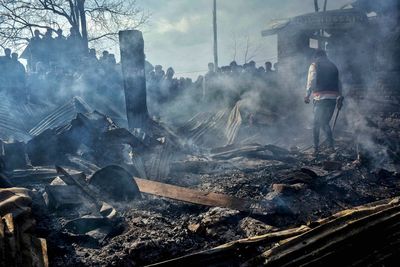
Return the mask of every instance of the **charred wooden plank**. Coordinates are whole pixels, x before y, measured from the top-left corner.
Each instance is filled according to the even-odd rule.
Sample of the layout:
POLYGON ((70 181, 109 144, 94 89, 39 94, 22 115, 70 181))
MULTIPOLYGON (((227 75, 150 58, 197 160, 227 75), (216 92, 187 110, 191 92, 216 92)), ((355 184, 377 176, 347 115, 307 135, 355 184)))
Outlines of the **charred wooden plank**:
POLYGON ((56 166, 56 168, 57 172, 63 175, 63 178, 62 178, 67 185, 74 185, 78 187, 99 209, 103 206, 102 205, 99 200, 98 196, 85 184, 79 179, 71 175, 65 170, 61 167, 60 166, 56 166))
MULTIPOLYGON (((44 167, 35 167, 34 169, 14 170, 12 174, 9 179, 11 183, 15 186, 31 186, 37 184, 49 184, 58 174, 54 168, 44 167)), ((64 169, 71 175, 79 178, 83 173, 70 169, 66 168, 64 169)))
POLYGON ((2 219, 0 217, 0 263, 4 263, 5 261, 6 250, 5 243, 6 245, 5 234, 5 226, 2 219))
POLYGON ((47 251, 47 243, 45 239, 41 238, 31 237, 31 255, 32 259, 35 264, 34 266, 41 267, 48 267, 49 265, 49 261, 47 251))
POLYGON ((143 179, 138 178, 134 178, 141 192, 159 196, 190 203, 203 205, 210 206, 215 206, 228 208, 237 210, 242 211, 246 211, 251 212, 255 202, 250 200, 236 198, 222 194, 215 193, 209 192, 204 192, 192 189, 177 186, 143 179))

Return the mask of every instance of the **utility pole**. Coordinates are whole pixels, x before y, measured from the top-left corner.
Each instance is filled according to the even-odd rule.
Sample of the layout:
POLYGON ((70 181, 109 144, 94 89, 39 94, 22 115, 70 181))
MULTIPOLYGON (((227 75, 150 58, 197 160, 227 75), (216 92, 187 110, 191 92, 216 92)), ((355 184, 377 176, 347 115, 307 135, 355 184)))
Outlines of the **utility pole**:
MULTIPOLYGON (((324 14, 327 10, 327 6, 328 0, 324 0, 324 5, 323 10, 324 14)), ((326 43, 327 45, 326 41, 322 41, 324 51, 325 49, 326 51, 326 43)), ((325 30, 323 29, 321 29, 321 36, 323 36, 324 38, 325 34, 325 30)))
POLYGON ((215 0, 213 0, 213 23, 214 41, 214 63, 215 71, 219 70, 218 69, 218 46, 217 29, 217 1, 215 0))

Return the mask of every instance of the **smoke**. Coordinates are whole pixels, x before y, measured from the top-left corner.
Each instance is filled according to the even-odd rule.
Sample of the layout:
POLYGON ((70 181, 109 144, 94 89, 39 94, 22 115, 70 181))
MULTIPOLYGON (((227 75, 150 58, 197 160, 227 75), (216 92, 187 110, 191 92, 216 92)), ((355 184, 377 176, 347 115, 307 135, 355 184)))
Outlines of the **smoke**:
MULTIPOLYGON (((152 103, 152 99, 148 100, 151 113, 155 110, 151 107, 158 107, 159 114, 162 121, 175 127, 189 143, 193 142, 200 146, 213 147, 242 142, 256 142, 262 144, 276 142, 278 138, 286 145, 293 139, 286 136, 295 134, 295 123, 302 111, 301 102, 305 89, 295 91, 282 85, 279 81, 282 77, 279 72, 265 72, 246 65, 245 69, 240 66, 233 68, 226 66, 221 67, 221 72, 207 74, 198 78, 196 82, 187 87, 178 88, 177 97, 166 103, 152 103)), ((304 88, 305 82, 297 87, 304 88)))
MULTIPOLYGON (((312 105, 307 106, 303 104, 307 72, 310 61, 300 61, 294 56, 287 61, 279 63, 279 70, 268 74, 250 66, 232 68, 225 65, 215 77, 201 76, 194 82, 186 79, 168 79, 163 76, 158 85, 153 83, 151 72, 147 74, 148 103, 150 114, 173 128, 187 139, 187 143, 208 148, 242 142, 273 143, 288 147, 312 140, 310 126, 312 119, 312 105)), ((386 146, 381 140, 377 143, 376 135, 380 135, 373 123, 382 117, 376 116, 381 109, 380 103, 384 103, 386 99, 377 99, 376 92, 386 86, 375 83, 381 79, 390 79, 381 75, 398 68, 392 55, 398 51, 396 42, 398 35, 397 12, 391 12, 386 8, 381 9, 375 5, 376 10, 365 10, 366 14, 375 11, 377 18, 370 18, 370 25, 345 31, 345 35, 327 30, 331 36, 332 42, 328 44, 329 57, 339 66, 346 101, 340 117, 339 130, 352 132, 356 136, 355 151, 365 150, 374 157, 377 166, 383 162, 390 161, 386 146), (362 95, 363 101, 354 101, 354 94, 362 95)), ((66 60, 62 65, 52 64, 42 65, 26 77, 26 88, 29 88, 29 98, 24 108, 15 108, 22 102, 11 95, 4 96, 1 116, 8 116, 15 125, 6 125, 5 128, 18 129, 11 136, 24 141, 31 137, 28 133, 34 126, 52 110, 76 96, 83 98, 91 107, 111 117, 120 127, 126 127, 126 113, 120 65, 104 59, 99 60, 83 56, 78 62, 66 60), (28 115, 24 109, 35 110, 35 116, 28 115), (36 118, 27 122, 25 118, 36 118)), ((129 156, 129 150, 123 153, 129 156)))
MULTIPOLYGON (((377 84, 381 80, 393 80, 393 76, 387 75, 396 69, 398 64, 397 57, 393 57, 397 52, 396 40, 398 40, 398 15, 395 8, 387 9, 387 3, 383 4, 374 3, 374 9, 363 10, 360 6, 358 10, 370 15, 368 24, 364 26, 353 25, 353 29, 344 29, 340 32, 327 30, 329 36, 332 41, 328 41, 328 55, 338 65, 343 85, 343 92, 346 98, 345 105, 339 117, 338 132, 350 131, 355 135, 354 152, 362 150, 371 155, 376 167, 390 160, 386 146, 382 140, 382 134, 370 122, 382 119, 382 103, 388 102, 384 97, 390 96, 390 88, 394 88, 395 84, 377 84)), ((279 140, 282 145, 291 146, 305 140, 299 136, 305 136, 311 141, 312 105, 306 106, 302 103, 305 90, 306 76, 311 59, 307 62, 299 62, 294 56, 292 61, 280 62, 282 71, 278 72, 280 82, 276 84, 267 83, 257 77, 252 77, 248 79, 241 74, 237 77, 221 74, 216 81, 213 89, 206 92, 212 97, 204 99, 198 93, 204 89, 198 85, 184 92, 180 92, 178 97, 162 108, 162 119, 170 123, 182 123, 199 112, 216 114, 220 111, 225 109, 229 112, 234 112, 235 105, 239 105, 242 120, 240 128, 248 131, 236 141, 245 140, 252 140, 263 143, 279 140), (259 130, 259 136, 255 139, 249 139, 252 135, 251 127, 246 127, 252 124, 255 117, 258 122, 269 119, 259 130)), ((218 139, 220 133, 209 131, 210 138, 218 139)), ((206 117, 205 124, 210 125, 210 117, 206 117)), ((227 123, 218 125, 223 129, 227 123)), ((229 116, 225 115, 224 120, 228 121, 229 116)))
POLYGON ((393 127, 388 127, 384 120, 397 113, 397 107, 392 103, 399 103, 395 91, 399 81, 397 77, 398 63, 398 56, 397 39, 399 35, 398 18, 398 1, 375 1, 365 7, 361 0, 352 6, 368 13, 374 12, 369 18, 369 25, 362 27, 350 32, 343 45, 342 55, 335 54, 333 60, 337 60, 342 73, 343 88, 346 99, 342 115, 345 119, 341 125, 343 130, 347 130, 353 133, 355 137, 355 149, 359 155, 366 156, 370 159, 370 167, 375 168, 387 167, 393 160, 388 153, 389 142, 388 140, 389 132, 399 132, 393 127))

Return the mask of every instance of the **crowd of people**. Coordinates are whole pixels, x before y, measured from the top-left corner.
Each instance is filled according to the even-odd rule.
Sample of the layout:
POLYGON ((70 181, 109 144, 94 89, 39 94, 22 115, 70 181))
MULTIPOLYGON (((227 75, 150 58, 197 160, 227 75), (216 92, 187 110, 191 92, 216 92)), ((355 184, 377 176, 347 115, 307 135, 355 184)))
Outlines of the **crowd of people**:
POLYGON ((4 49, 4 56, 0 57, 0 67, 2 71, 0 73, 0 94, 4 95, 18 101, 28 101, 36 103, 41 103, 58 104, 64 102, 66 97, 71 97, 75 95, 82 95, 86 98, 93 98, 97 94, 101 94, 105 97, 112 96, 112 91, 122 88, 121 72, 117 63, 114 55, 105 50, 98 59, 95 49, 86 49, 78 32, 71 28, 69 37, 65 37, 61 28, 56 31, 49 29, 43 34, 38 30, 34 30, 34 37, 31 38, 27 46, 20 57, 27 60, 26 68, 20 61, 17 53, 11 53, 11 49, 8 48, 4 49), (53 35, 55 32, 57 36, 54 39, 53 35))
MULTIPOLYGON (((122 73, 120 65, 113 54, 107 51, 103 51, 98 59, 96 49, 84 49, 79 35, 72 28, 69 37, 64 37, 62 30, 48 30, 43 34, 38 30, 34 31, 34 36, 20 57, 27 59, 26 71, 23 64, 19 61, 18 54, 8 48, 4 49, 4 56, 0 57, 0 94, 9 96, 18 101, 29 101, 35 103, 42 103, 61 104, 71 97, 77 95, 81 96, 90 103, 96 103, 96 100, 103 99, 123 101, 123 90, 122 73), (58 36, 53 38, 54 31, 58 36)), ((274 64, 274 71, 271 62, 267 62, 262 66, 257 67, 254 60, 241 66, 234 61, 227 66, 216 68, 212 62, 208 64, 208 72, 200 76, 194 82, 189 78, 176 78, 174 69, 170 66, 165 72, 160 64, 153 67, 147 60, 145 67, 147 82, 148 105, 151 115, 157 117, 163 117, 166 111, 180 102, 185 101, 197 105, 206 102, 208 107, 231 106, 249 91, 276 87, 276 74, 278 70, 278 65, 274 64)))
POLYGON ((210 111, 233 106, 238 101, 247 97, 247 93, 254 93, 259 95, 258 102, 268 105, 270 110, 277 110, 278 108, 276 99, 281 97, 282 91, 278 90, 279 86, 278 79, 278 63, 267 62, 262 66, 257 66, 254 61, 240 65, 233 61, 229 65, 216 68, 213 63, 208 63, 208 71, 204 75, 200 75, 194 82, 189 78, 175 78, 175 71, 171 67, 164 71, 162 66, 158 65, 148 68, 147 77, 147 87, 149 110, 157 117, 166 117, 175 118, 184 114, 190 117, 193 113, 200 112, 205 110, 210 111))
POLYGON ((195 104, 207 103, 207 108, 220 108, 223 106, 231 106, 241 98, 247 91, 277 87, 277 76, 278 64, 274 63, 274 70, 271 62, 266 62, 264 66, 257 67, 254 61, 239 66, 234 60, 227 66, 216 68, 212 62, 208 64, 208 72, 204 75, 200 75, 194 82, 189 78, 174 78, 175 72, 171 67, 165 72, 160 65, 155 66, 148 74, 148 91, 150 108, 156 115, 162 115, 167 109, 173 109, 176 104, 181 106, 185 100, 190 105, 195 104))
POLYGON ((15 98, 22 97, 27 94, 26 89, 26 74, 24 65, 18 61, 18 53, 12 53, 11 49, 7 48, 3 50, 5 55, 0 57, 0 93, 11 96, 15 98))
POLYGON ((58 35, 54 39, 53 36, 54 30, 49 29, 43 34, 38 30, 34 30, 34 37, 31 38, 28 45, 20 57, 27 60, 27 66, 29 71, 35 71, 39 62, 46 65, 55 64, 62 68, 68 68, 79 63, 80 58, 85 55, 85 45, 79 33, 75 28, 71 28, 69 36, 65 37, 61 28, 54 32, 58 35))
POLYGON ((264 66, 257 67, 255 62, 251 61, 243 65, 239 65, 233 60, 228 66, 223 66, 216 71, 213 63, 208 63, 208 71, 204 77, 204 96, 210 101, 217 98, 220 102, 223 98, 227 104, 230 106, 239 99, 248 91, 261 88, 269 88, 275 85, 278 66, 279 65, 275 64, 275 70, 272 69, 272 62, 266 62, 264 66))

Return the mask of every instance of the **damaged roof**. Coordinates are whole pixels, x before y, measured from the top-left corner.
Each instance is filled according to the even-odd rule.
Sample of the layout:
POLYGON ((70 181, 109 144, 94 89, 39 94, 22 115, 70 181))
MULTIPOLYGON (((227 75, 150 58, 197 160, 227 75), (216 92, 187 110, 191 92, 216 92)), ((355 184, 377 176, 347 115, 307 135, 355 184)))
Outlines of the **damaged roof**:
POLYGON ((363 24, 368 22, 368 18, 366 14, 358 10, 354 9, 344 9, 340 10, 334 10, 323 12, 318 12, 310 13, 302 15, 287 19, 273 20, 268 26, 266 30, 262 31, 262 36, 268 36, 276 34, 280 32, 281 30, 291 28, 303 30, 324 29, 346 29, 351 28, 357 25, 363 24))

